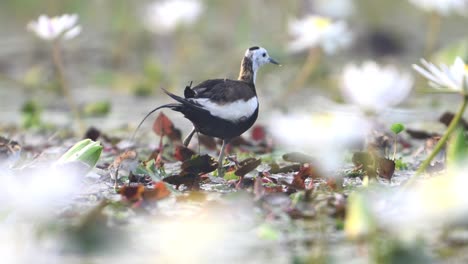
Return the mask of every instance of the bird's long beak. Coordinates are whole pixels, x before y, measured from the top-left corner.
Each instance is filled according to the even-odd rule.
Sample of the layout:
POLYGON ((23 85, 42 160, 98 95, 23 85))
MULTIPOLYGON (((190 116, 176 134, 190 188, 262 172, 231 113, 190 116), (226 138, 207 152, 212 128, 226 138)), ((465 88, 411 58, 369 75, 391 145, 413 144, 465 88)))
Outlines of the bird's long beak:
POLYGON ((271 58, 269 58, 269 62, 273 64, 281 66, 282 65, 275 60, 271 58))

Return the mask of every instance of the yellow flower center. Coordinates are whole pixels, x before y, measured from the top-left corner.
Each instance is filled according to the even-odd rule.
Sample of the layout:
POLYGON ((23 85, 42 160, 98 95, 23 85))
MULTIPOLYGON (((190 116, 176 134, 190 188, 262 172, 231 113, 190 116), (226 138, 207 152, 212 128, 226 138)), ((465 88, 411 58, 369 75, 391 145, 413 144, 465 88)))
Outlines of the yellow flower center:
POLYGON ((315 126, 319 129, 326 130, 331 130, 332 126, 333 127, 336 117, 332 114, 326 113, 322 113, 324 114, 319 114, 312 117, 314 125, 315 126))
POLYGON ((330 26, 332 22, 329 18, 323 17, 316 17, 311 21, 314 28, 320 29, 321 30, 325 29, 330 26))

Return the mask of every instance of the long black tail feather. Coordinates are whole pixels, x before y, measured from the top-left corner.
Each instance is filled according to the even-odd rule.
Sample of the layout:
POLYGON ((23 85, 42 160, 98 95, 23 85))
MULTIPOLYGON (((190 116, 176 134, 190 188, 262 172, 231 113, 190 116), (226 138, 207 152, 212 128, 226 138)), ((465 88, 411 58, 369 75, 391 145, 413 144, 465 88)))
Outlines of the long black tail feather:
POLYGON ((186 99, 171 93, 168 91, 162 88, 163 91, 169 96, 178 102, 186 106, 188 106, 192 108, 194 108, 198 110, 204 111, 206 112, 207 110, 192 101, 186 99))
POLYGON ((152 114, 158 110, 162 109, 163 108, 168 108, 172 109, 180 107, 180 105, 178 104, 167 104, 158 107, 150 111, 141 121, 137 127, 132 135, 131 140, 131 142, 134 142, 135 137, 137 132, 146 119, 152 114))

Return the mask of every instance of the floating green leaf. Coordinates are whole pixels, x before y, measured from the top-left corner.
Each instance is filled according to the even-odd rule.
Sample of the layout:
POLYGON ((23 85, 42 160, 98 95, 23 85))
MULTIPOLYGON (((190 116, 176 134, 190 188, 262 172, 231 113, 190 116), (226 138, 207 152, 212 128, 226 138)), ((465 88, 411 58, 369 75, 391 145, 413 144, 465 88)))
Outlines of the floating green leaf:
POLYGON ((391 129, 393 133, 398 134, 402 132, 405 128, 403 124, 399 123, 394 123, 393 125, 392 123, 391 129))

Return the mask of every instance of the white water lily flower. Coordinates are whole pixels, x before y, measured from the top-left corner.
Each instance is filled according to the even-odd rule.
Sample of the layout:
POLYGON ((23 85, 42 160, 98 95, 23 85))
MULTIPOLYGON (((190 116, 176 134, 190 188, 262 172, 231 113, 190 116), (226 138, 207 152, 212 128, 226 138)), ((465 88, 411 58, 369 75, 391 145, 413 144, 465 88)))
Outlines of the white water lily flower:
POLYGON ((356 105, 366 110, 371 110, 376 112, 399 104, 407 98, 412 88, 413 79, 409 73, 401 72, 395 67, 390 65, 386 66, 380 66, 376 63, 372 61, 368 61, 359 66, 352 64, 345 66, 342 77, 341 90, 345 101, 356 105))
POLYGON ((288 45, 289 51, 296 52, 315 47, 320 47, 328 54, 333 54, 339 50, 347 47, 351 44, 352 38, 352 34, 349 30, 347 24, 343 21, 332 21, 329 17, 311 15, 299 20, 294 20, 289 23, 289 32, 294 38, 288 45))
POLYGON ((148 5, 145 11, 143 19, 144 26, 150 31, 154 33, 161 33, 163 34, 173 32, 179 25, 189 25, 194 23, 202 13, 203 9, 202 3, 197 0, 166 0, 164 1, 160 1, 154 2, 148 5))
POLYGON ((275 141, 286 150, 291 151, 302 151, 316 157, 317 161, 322 168, 326 170, 333 170, 339 167, 342 163, 344 154, 346 149, 353 146, 357 143, 362 142, 365 138, 370 126, 366 119, 359 114, 336 112, 327 112, 315 113, 297 112, 289 114, 274 114, 269 123, 269 127, 275 141))
POLYGON ((71 39, 77 36, 81 33, 81 26, 77 24, 78 20, 78 15, 74 14, 65 14, 61 16, 51 17, 44 15, 39 16, 38 20, 30 22, 27 27, 30 31, 34 32, 39 38, 46 40, 53 40, 58 38, 71 39))
POLYGON ((412 4, 426 11, 431 12, 437 12, 437 13, 445 16, 453 13, 457 13, 461 15, 465 15, 468 14, 468 0, 409 0, 412 4))
POLYGON ((430 63, 423 59, 421 59, 421 63, 424 67, 414 64, 413 68, 422 75, 429 80, 429 84, 435 88, 442 89, 447 89, 461 92, 468 88, 468 68, 464 61, 459 57, 457 57, 452 65, 448 66, 444 64, 442 64, 438 67, 431 63, 430 63))
POLYGON ((374 214, 378 219, 382 227, 388 230, 392 233, 399 234, 404 238, 410 241, 414 239, 420 239, 422 235, 431 234, 442 231, 444 227, 456 224, 466 223, 468 215, 468 197, 466 194, 466 188, 468 181, 466 167, 457 171, 449 172, 444 175, 424 180, 410 186, 402 192, 392 193, 380 193, 373 197, 368 197, 368 201, 373 201, 374 214))

